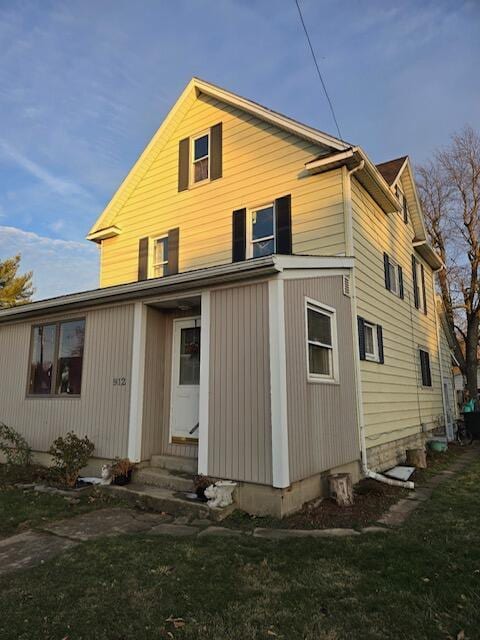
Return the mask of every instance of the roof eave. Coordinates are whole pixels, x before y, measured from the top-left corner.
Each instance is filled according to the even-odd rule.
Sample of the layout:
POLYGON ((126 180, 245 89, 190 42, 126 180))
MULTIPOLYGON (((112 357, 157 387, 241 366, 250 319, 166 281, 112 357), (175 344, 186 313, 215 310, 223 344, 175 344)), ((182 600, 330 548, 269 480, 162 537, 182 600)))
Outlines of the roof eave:
POLYGON ((434 271, 438 271, 444 267, 444 263, 428 242, 425 240, 414 240, 412 244, 415 250, 429 265, 434 271))

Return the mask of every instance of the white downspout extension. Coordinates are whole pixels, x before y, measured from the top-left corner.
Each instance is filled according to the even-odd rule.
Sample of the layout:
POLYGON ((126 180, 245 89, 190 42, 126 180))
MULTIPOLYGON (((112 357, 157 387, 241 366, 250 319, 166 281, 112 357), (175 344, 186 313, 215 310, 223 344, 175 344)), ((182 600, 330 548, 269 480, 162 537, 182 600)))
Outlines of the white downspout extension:
MULTIPOLYGON (((352 325, 354 340, 354 354, 356 389, 357 413, 358 417, 362 470, 364 476, 392 486, 398 486, 413 490, 414 488, 414 483, 410 481, 403 481, 391 479, 368 468, 364 415, 363 411, 361 374, 360 369, 360 361, 358 349, 357 301, 356 296, 355 271, 354 265, 351 276, 352 284, 351 288, 352 294, 352 325)), ((353 225, 352 203, 351 188, 351 176, 357 171, 362 169, 364 165, 363 159, 359 164, 351 170, 344 173, 344 200, 346 209, 345 214, 345 222, 346 254, 354 258, 353 225)))

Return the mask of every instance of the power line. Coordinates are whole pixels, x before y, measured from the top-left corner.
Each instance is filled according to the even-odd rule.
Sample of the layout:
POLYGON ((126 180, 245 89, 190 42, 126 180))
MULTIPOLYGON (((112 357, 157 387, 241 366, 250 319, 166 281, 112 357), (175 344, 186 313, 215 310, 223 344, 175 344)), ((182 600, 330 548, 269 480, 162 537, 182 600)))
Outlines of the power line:
POLYGON ((343 141, 340 129, 335 113, 332 102, 330 98, 324 81, 317 60, 307 29, 302 13, 298 0, 295 0, 299 15, 309 46, 314 62, 317 72, 325 94, 332 114, 333 119, 335 123, 339 138, 343 141))

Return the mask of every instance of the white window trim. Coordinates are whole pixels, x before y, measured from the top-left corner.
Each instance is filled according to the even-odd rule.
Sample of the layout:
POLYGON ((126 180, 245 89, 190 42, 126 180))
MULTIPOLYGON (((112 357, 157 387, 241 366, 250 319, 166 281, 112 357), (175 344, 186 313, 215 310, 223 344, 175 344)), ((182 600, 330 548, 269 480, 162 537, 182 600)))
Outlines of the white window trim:
POLYGON ((155 244, 158 240, 167 239, 167 248, 168 246, 168 233, 166 233, 161 235, 150 238, 149 247, 149 278, 162 277, 155 274, 155 268, 161 265, 168 265, 168 259, 158 263, 155 263, 155 244))
MULTIPOLYGON (((339 364, 338 341, 336 314, 336 309, 333 308, 309 297, 304 297, 305 331, 306 364, 307 376, 307 381, 311 383, 330 384, 339 384, 339 364), (309 346, 310 342, 308 338, 308 309, 312 307, 314 311, 316 310, 330 316, 331 322, 331 328, 332 342, 331 349, 332 353, 331 360, 332 370, 331 375, 323 374, 311 374, 309 367, 309 346)), ((318 343, 313 343, 329 348, 331 346, 318 343)))
POLYGON ((211 143, 210 128, 190 138, 190 160, 189 179, 189 183, 190 187, 196 187, 210 182, 211 178, 211 143), (198 181, 194 181, 194 173, 195 163, 205 158, 208 158, 208 177, 202 180, 198 181), (198 159, 195 161, 194 157, 195 141, 205 136, 209 137, 208 138, 208 155, 198 159))
POLYGON ((253 258, 253 245, 266 240, 273 239, 274 243, 273 255, 275 253, 277 240, 275 235, 276 223, 276 210, 274 201, 247 209, 246 249, 246 258, 253 258), (273 235, 261 238, 254 241, 253 238, 253 214, 263 209, 269 208, 272 207, 273 211, 273 235))
POLYGON ((365 359, 369 361, 375 362, 379 362, 378 344, 378 340, 377 325, 374 323, 364 320, 364 326, 372 328, 373 342, 373 349, 374 349, 373 353, 368 352, 367 350, 366 339, 365 342, 365 359))
POLYGON ((392 281, 391 274, 389 271, 390 283, 390 292, 394 295, 400 298, 400 293, 399 270, 399 264, 394 260, 389 257, 389 269, 391 265, 394 268, 395 278, 394 278, 396 290, 392 290, 392 281))

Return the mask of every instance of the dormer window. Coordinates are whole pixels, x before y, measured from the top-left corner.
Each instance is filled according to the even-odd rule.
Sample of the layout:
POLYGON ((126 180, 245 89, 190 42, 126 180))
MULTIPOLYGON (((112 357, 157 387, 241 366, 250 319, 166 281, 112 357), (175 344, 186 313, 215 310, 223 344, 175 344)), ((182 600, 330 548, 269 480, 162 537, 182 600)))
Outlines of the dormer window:
POLYGON ((209 179, 209 157, 210 137, 209 133, 205 133, 192 139, 192 183, 198 183, 209 179))

